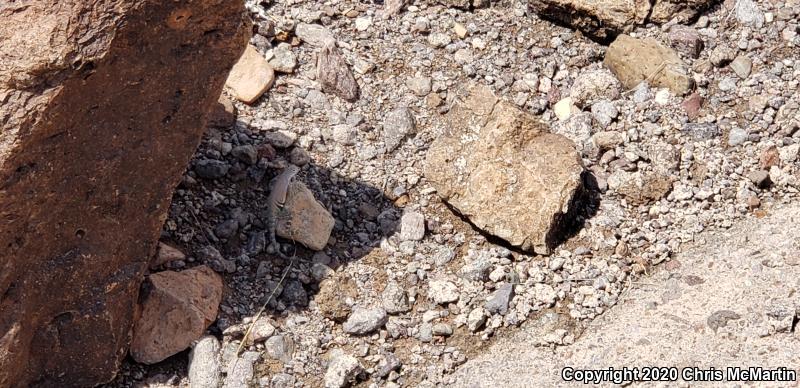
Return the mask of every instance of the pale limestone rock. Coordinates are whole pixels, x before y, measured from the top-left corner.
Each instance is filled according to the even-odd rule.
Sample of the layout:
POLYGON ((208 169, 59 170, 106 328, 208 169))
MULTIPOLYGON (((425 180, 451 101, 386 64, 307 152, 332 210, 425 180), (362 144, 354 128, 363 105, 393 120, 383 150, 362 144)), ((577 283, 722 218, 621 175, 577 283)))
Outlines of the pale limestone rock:
POLYGON ((583 165, 573 142, 563 136, 551 133, 537 120, 509 103, 498 100, 487 87, 474 86, 458 92, 458 101, 448 115, 449 124, 429 149, 425 167, 425 175, 442 198, 479 228, 527 251, 549 254, 568 215, 574 211, 573 200, 582 186, 583 165))
POLYGON ((260 96, 270 88, 274 82, 275 77, 274 70, 262 55, 252 45, 248 45, 241 57, 231 70, 226 83, 226 87, 236 98, 245 103, 250 104, 257 100, 260 96))
POLYGON ((647 81, 651 86, 668 88, 677 95, 687 94, 694 86, 693 79, 690 75, 688 69, 673 49, 663 46, 655 38, 638 39, 625 35, 621 35, 608 47, 604 63, 617 77, 627 89, 633 89, 643 81, 647 81))

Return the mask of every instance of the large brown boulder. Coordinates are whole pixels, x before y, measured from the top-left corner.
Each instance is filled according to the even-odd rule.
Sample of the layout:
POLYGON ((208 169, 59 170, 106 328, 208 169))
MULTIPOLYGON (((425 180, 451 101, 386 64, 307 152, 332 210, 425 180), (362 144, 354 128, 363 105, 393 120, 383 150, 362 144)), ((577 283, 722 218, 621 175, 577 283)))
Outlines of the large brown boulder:
POLYGON ((202 136, 208 108, 217 101, 228 72, 245 47, 249 27, 242 1, 212 0, 127 0, 81 1, 33 0, 0 4, 0 146, 0 387, 60 387, 91 386, 112 379, 129 345, 134 310, 143 276, 155 248, 172 192, 202 136))
POLYGON ((486 86, 473 86, 459 93, 458 101, 448 115, 448 122, 443 133, 433 143, 428 151, 424 174, 443 199, 480 229, 526 251, 547 255, 561 238, 565 226, 569 225, 577 209, 575 200, 581 192, 584 167, 573 142, 564 136, 552 133, 533 116, 498 98, 486 86))

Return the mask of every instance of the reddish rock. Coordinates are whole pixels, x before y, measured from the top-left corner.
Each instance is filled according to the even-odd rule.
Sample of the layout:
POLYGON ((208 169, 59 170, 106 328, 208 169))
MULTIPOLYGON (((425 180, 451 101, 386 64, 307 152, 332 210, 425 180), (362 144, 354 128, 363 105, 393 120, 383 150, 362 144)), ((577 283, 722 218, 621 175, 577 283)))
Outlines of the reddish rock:
POLYGON ((681 25, 674 25, 671 29, 668 35, 671 44, 677 51, 682 53, 691 58, 698 58, 704 46, 704 43, 698 31, 693 28, 681 25))
POLYGON ((705 101, 705 99, 696 92, 690 95, 682 102, 682 106, 687 114, 687 116, 690 121, 694 121, 700 114, 700 112, 705 101))
POLYGON ((760 157, 760 165, 762 169, 767 170, 771 167, 780 165, 780 157, 778 149, 776 146, 772 146, 763 151, 760 157))
POLYGON ((0 343, 0 387, 62 387, 93 386, 111 380, 128 349, 135 307, 143 276, 155 249, 172 193, 201 138, 209 107, 217 101, 228 71, 243 50, 250 28, 243 16, 243 2, 217 0, 173 1, 140 0, 84 1, 30 0, 22 2, 3 2, 0 6, 0 145, 0 343))
POLYGON ((223 286, 221 277, 207 266, 200 266, 182 272, 166 271, 150 275, 143 287, 143 299, 141 315, 134 328, 130 351, 132 357, 138 362, 148 364, 159 362, 189 347, 193 341, 199 339, 204 333, 206 329, 216 318, 221 300, 223 286))
POLYGON ((185 259, 185 254, 178 249, 164 243, 159 242, 158 246, 157 251, 150 264, 150 269, 156 269, 167 263, 171 262, 185 259))

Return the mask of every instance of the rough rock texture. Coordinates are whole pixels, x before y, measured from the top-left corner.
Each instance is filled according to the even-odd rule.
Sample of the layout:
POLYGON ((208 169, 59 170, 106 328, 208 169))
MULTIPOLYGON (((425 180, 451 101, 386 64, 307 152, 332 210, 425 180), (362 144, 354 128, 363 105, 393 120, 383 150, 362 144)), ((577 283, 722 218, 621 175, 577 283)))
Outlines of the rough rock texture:
POLYGON ((547 255, 553 246, 565 214, 570 212, 573 198, 582 185, 583 164, 571 141, 563 136, 550 133, 533 117, 494 96, 488 88, 475 85, 462 94, 462 99, 449 113, 450 124, 443 134, 433 143, 428 152, 424 175, 434 186, 442 198, 479 228, 525 250, 547 255))
POLYGON ((696 17, 699 11, 709 6, 714 0, 657 0, 653 2, 641 0, 532 0, 530 4, 531 8, 542 17, 566 24, 580 30, 584 33, 595 38, 604 39, 612 38, 618 34, 630 32, 637 25, 644 24, 649 21, 656 23, 665 23, 676 17, 680 21, 686 21, 696 17))
POLYGON ((134 328, 130 351, 133 358, 138 362, 149 364, 159 362, 189 347, 191 343, 201 337, 208 325, 215 320, 222 296, 222 278, 207 266, 200 266, 182 272, 166 271, 150 275, 144 287, 145 292, 141 315, 134 328))
POLYGON ((314 195, 303 183, 294 181, 290 184, 287 192, 286 203, 284 207, 288 214, 279 214, 276 227, 276 234, 280 237, 300 243, 313 250, 321 250, 326 246, 334 226, 334 220, 326 208, 315 199, 314 195))
POLYGON ((188 375, 190 388, 201 388, 218 387, 219 385, 221 368, 219 359, 220 347, 219 341, 214 336, 206 336, 197 341, 192 350, 189 356, 188 375))
POLYGON ((627 89, 632 89, 645 80, 651 85, 668 88, 675 94, 680 95, 688 93, 693 88, 694 83, 687 68, 675 51, 662 45, 655 38, 638 39, 625 35, 620 35, 608 48, 604 62, 612 71, 627 89))
POLYGON ((350 68, 337 47, 334 42, 328 42, 321 50, 318 56, 317 67, 317 76, 323 91, 334 94, 347 101, 354 101, 358 99, 359 93, 359 88, 350 68))
POLYGON ((142 277, 155 248, 174 186, 201 138, 208 109, 217 101, 228 71, 244 47, 250 24, 242 18, 243 4, 219 0, 66 2, 51 0, 36 0, 0 5, 0 59, 0 231, 0 386, 91 386, 112 379, 127 349, 136 301, 142 277))
POLYGON ((156 252, 156 254, 151 261, 150 266, 149 264, 150 269, 157 269, 163 265, 171 262, 185 259, 186 256, 178 249, 166 244, 162 242, 159 242, 156 252))

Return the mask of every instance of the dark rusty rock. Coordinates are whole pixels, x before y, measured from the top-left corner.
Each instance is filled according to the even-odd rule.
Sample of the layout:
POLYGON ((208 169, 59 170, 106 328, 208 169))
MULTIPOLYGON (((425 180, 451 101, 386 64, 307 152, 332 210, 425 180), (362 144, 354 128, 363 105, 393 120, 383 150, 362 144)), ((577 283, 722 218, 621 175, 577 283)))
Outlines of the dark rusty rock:
POLYGON ((200 140, 209 108, 217 101, 228 71, 245 47, 249 27, 241 1, 207 0, 190 1, 118 0, 99 2, 63 2, 55 0, 35 0, 0 5, 0 63, 0 307, 0 387, 60 387, 91 386, 111 380, 127 351, 138 293, 148 261, 154 252, 172 192, 200 140))

